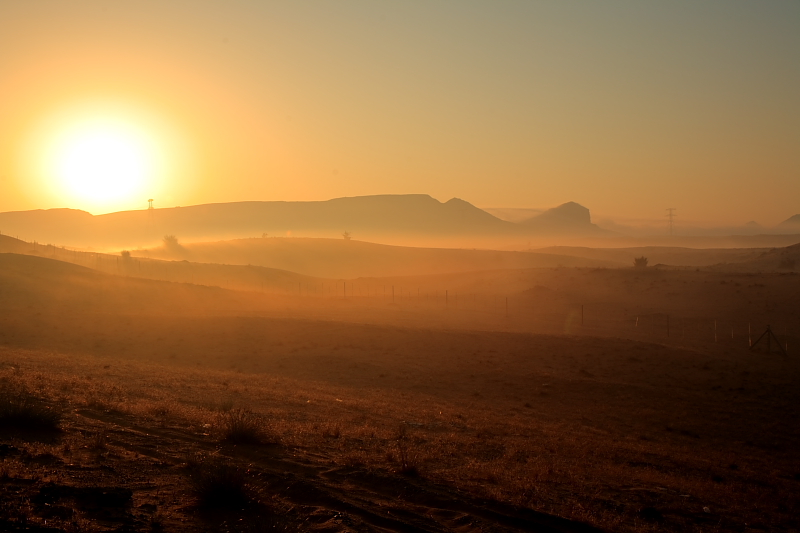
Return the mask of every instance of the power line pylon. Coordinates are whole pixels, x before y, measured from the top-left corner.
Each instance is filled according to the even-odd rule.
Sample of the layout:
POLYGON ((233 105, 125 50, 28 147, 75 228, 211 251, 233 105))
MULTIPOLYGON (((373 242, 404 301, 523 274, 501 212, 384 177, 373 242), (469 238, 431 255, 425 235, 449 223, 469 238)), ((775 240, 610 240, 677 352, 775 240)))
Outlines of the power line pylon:
MULTIPOLYGON (((784 355, 787 355, 787 351, 772 331, 770 326, 768 324, 766 330, 753 344, 750 348, 751 352, 764 340, 766 341, 767 353, 772 353, 772 341, 774 340, 779 352, 784 355)), ((788 349, 788 342, 786 347, 788 349)))
POLYGON ((154 224, 154 213, 153 198, 148 199, 148 217, 147 222, 148 228, 148 232, 152 232, 154 224))
POLYGON ((670 236, 674 235, 673 234, 673 221, 675 216, 674 212, 676 211, 676 208, 668 208, 666 209, 667 213, 669 232, 670 236))

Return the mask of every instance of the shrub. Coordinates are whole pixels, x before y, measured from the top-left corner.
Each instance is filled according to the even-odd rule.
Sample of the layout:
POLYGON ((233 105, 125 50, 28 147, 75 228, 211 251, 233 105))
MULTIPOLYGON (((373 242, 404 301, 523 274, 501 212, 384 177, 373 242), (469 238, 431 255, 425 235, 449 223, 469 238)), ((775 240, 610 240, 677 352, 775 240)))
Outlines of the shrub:
POLYGON ((87 443, 87 447, 92 450, 99 451, 106 450, 109 442, 108 436, 103 432, 101 431, 96 433, 89 439, 87 443))
POLYGON ((408 448, 408 433, 405 425, 400 425, 398 431, 396 441, 400 464, 397 473, 411 477, 415 477, 419 475, 419 470, 417 464, 417 457, 411 454, 408 448))
POLYGON ((642 256, 641 257, 635 258, 634 261, 634 267, 639 268, 643 268, 647 267, 648 261, 647 257, 642 256))
POLYGON ((323 438, 328 439, 339 439, 341 435, 341 430, 339 424, 334 426, 328 426, 323 429, 322 434, 323 438))
POLYGON ((179 243, 178 238, 174 235, 165 235, 162 240, 163 245, 166 251, 172 253, 183 253, 185 250, 183 246, 179 243))
POLYGON ((240 508, 247 505, 252 501, 251 492, 245 472, 238 467, 222 463, 213 463, 198 466, 191 475, 191 485, 192 491, 200 506, 211 508, 240 508))
POLYGON ((264 422, 261 416, 247 409, 237 408, 233 408, 226 412, 222 413, 218 416, 218 426, 223 440, 236 444, 261 444, 266 442, 266 436, 264 422))
POLYGON ((62 416, 61 412, 48 406, 44 401, 23 390, 7 391, 0 395, 0 428, 11 428, 19 430, 35 432, 49 432, 58 431, 62 416))
POLYGON ((411 477, 417 477, 419 474, 419 470, 416 461, 416 457, 411 455, 405 442, 399 439, 398 444, 398 449, 400 464, 398 471, 400 474, 411 477))

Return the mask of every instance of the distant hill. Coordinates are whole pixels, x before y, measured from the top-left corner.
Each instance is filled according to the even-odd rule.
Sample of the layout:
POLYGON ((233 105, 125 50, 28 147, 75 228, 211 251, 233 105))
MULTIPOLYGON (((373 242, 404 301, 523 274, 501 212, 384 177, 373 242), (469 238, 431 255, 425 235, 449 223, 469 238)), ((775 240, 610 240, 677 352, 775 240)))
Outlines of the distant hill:
POLYGON ((588 259, 616 262, 622 266, 631 267, 635 257, 646 256, 651 266, 658 264, 687 267, 705 267, 722 263, 740 263, 752 260, 762 255, 769 248, 693 248, 669 246, 646 246, 622 248, 597 248, 557 246, 533 250, 539 253, 550 253, 588 259))
POLYGON ((574 202, 568 202, 557 207, 547 210, 541 214, 520 222, 519 226, 529 231, 533 231, 538 233, 547 232, 560 234, 567 233, 576 233, 586 235, 602 235, 607 236, 613 233, 600 228, 591 222, 590 211, 585 207, 574 202))
POLYGON ((135 256, 172 260, 185 260, 201 263, 225 263, 231 265, 252 265, 284 270, 311 276, 335 278, 436 275, 464 272, 507 269, 564 267, 606 267, 627 266, 627 256, 624 263, 616 263, 605 259, 572 257, 568 254, 441 248, 403 247, 340 239, 290 238, 253 238, 181 245, 179 249, 158 248, 134 252, 135 256))
POLYGON ((800 244, 793 244, 795 245, 765 250, 760 250, 758 254, 750 260, 733 263, 721 263, 712 267, 713 270, 739 272, 796 272, 800 271, 800 244))
POLYGON ((396 243, 398 238, 428 239, 440 245, 450 241, 456 245, 473 239, 490 238, 523 238, 527 236, 600 234, 604 232, 590 222, 588 209, 573 203, 565 204, 519 224, 502 220, 456 197, 443 203, 427 195, 378 195, 341 198, 317 202, 235 202, 149 210, 127 211, 95 216, 79 210, 59 209, 0 213, 0 232, 19 236, 23 239, 68 246, 127 247, 151 245, 166 234, 174 234, 184 241, 191 241, 260 236, 265 233, 281 236, 316 237, 340 237, 346 230, 359 239, 396 243))
POLYGON ((26 254, 35 252, 35 245, 23 241, 16 238, 5 235, 0 235, 0 253, 11 253, 26 254))
POLYGON ((50 312, 105 312, 138 314, 143 312, 159 314, 222 312, 244 312, 264 306, 246 292, 267 288, 296 288, 299 283, 315 285, 319 280, 291 273, 269 269, 218 265, 192 265, 185 263, 156 264, 150 263, 143 273, 146 277, 154 269, 175 279, 169 281, 114 274, 50 258, 0 252, 0 310, 44 310, 50 312), (194 270, 194 278, 203 284, 192 284, 186 276, 175 276, 180 268, 194 270), (224 290, 223 284, 237 290, 224 290))
POLYGON ((796 229, 800 228, 800 214, 797 214, 784 221, 779 224, 779 227, 790 229, 796 229))
POLYGON ((488 208, 484 207, 483 210, 502 220, 517 223, 534 217, 543 213, 547 209, 533 208, 488 208))

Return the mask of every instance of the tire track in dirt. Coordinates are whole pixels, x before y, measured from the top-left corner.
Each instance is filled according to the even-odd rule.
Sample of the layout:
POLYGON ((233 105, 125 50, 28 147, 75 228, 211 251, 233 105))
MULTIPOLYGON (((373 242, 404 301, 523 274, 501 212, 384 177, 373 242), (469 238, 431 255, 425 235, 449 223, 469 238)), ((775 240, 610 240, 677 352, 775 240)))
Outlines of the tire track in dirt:
MULTIPOLYGON (((497 502, 472 498, 449 487, 429 483, 423 479, 386 475, 355 468, 340 467, 332 468, 327 458, 304 454, 302 449, 293 449, 291 456, 277 445, 255 446, 237 446, 221 444, 205 435, 192 434, 188 429, 143 426, 126 415, 83 409, 75 413, 81 417, 106 424, 111 444, 176 467, 185 464, 191 454, 203 453, 245 467, 277 496, 293 505, 324 516, 345 516, 348 523, 359 523, 375 531, 400 532, 495 531, 499 532, 538 531, 545 533, 588 533, 599 531, 587 525, 526 509, 514 507, 497 502)), ((338 525, 345 526, 340 519, 338 525)))

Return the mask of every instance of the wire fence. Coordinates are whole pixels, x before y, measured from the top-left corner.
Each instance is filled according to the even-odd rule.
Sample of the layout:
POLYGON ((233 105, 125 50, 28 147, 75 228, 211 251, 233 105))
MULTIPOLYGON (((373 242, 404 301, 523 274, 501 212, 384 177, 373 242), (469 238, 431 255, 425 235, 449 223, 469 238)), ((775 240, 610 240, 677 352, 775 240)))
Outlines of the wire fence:
POLYGON ((489 328, 538 333, 617 337, 686 347, 711 344, 748 349, 769 325, 782 349, 789 353, 798 345, 797 328, 793 321, 761 311, 742 313, 724 309, 712 316, 674 307, 668 311, 646 307, 636 308, 621 302, 588 301, 584 303, 526 293, 506 294, 474 291, 468 292, 436 287, 388 283, 378 280, 324 280, 270 268, 160 260, 76 250, 33 241, 33 254, 89 267, 105 273, 163 281, 214 286, 234 290, 253 292, 299 301, 304 299, 345 301, 366 306, 389 304, 408 311, 465 320, 489 328))

